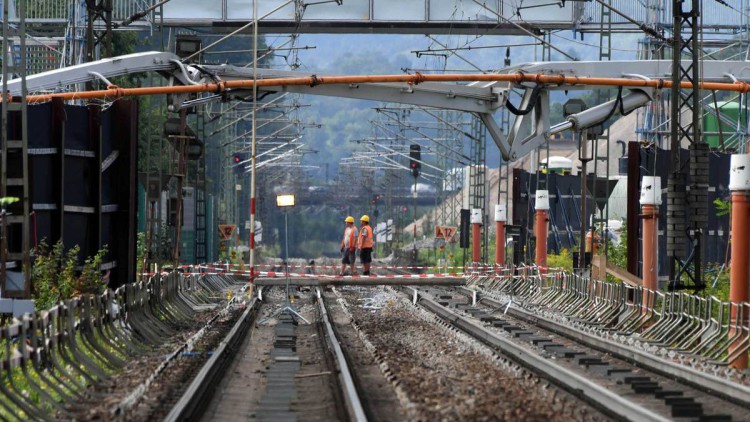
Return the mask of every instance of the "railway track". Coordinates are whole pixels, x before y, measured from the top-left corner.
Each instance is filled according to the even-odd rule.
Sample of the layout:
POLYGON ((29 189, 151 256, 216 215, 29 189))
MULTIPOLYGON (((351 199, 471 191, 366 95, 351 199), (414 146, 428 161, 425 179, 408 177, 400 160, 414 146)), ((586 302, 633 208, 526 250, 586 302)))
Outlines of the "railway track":
POLYGON ((343 347, 338 338, 322 292, 318 290, 296 294, 295 306, 300 310, 300 319, 287 312, 278 312, 284 305, 279 306, 279 292, 267 288, 254 297, 234 326, 193 380, 167 416, 165 421, 201 420, 250 417, 257 420, 282 420, 298 418, 308 420, 343 420, 363 422, 368 420, 343 347), (248 376, 255 387, 248 393, 248 376), (260 371, 263 376, 252 378, 252 374, 260 371), (237 385, 245 385, 245 389, 239 389, 237 385), (309 325, 302 318, 309 320, 309 325))
POLYGON ((396 295, 380 288, 357 287, 338 290, 313 289, 297 293, 293 304, 310 325, 294 320, 286 312, 274 317, 274 312, 283 306, 278 288, 266 288, 248 305, 231 330, 168 413, 165 421, 234 419, 281 420, 292 418, 303 420, 393 421, 398 420, 450 420, 503 415, 508 418, 548 419, 562 409, 565 416, 562 420, 599 420, 592 411, 578 409, 572 400, 545 392, 536 381, 508 370, 482 354, 433 323, 419 320, 408 301, 388 300, 387 310, 362 306, 374 295, 396 295), (495 400, 500 396, 512 396, 513 400, 495 400))
POLYGON ((750 402, 742 387, 677 365, 658 365, 651 361, 631 358, 635 352, 605 344, 599 339, 577 332, 515 306, 488 298, 476 297, 474 292, 468 290, 426 289, 409 289, 408 293, 414 302, 435 315, 443 322, 466 333, 596 407, 616 419, 639 421, 693 420, 698 421, 730 421, 747 420, 750 402))
MULTIPOLYGON (((283 420, 287 419, 359 421, 426 420, 470 420, 493 416, 508 420, 537 420, 590 421, 608 419, 640 421, 747 421, 750 407, 750 390, 746 387, 585 332, 562 323, 540 308, 525 308, 518 303, 509 304, 506 296, 460 287, 371 287, 366 281, 357 287, 297 287, 291 301, 301 318, 279 311, 289 304, 285 293, 277 287, 256 288, 257 297, 236 297, 226 305, 235 309, 219 320, 215 315, 206 326, 218 325, 205 344, 197 345, 197 354, 181 348, 170 355, 172 369, 157 370, 147 382, 152 385, 150 394, 126 399, 128 412, 119 413, 129 419, 200 420, 283 420)), ((183 343, 190 345, 195 342, 188 337, 183 343)))

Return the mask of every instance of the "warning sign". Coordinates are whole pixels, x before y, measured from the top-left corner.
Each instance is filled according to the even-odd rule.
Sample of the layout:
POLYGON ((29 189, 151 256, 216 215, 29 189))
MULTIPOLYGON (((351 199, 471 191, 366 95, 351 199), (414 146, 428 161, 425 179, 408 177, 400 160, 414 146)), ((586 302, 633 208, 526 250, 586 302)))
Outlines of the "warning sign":
POLYGON ((453 226, 449 227, 447 226, 442 228, 444 239, 449 242, 454 242, 455 240, 455 236, 457 232, 457 227, 453 227, 453 226))
POLYGON ((444 239, 450 242, 454 241, 454 238, 457 232, 457 227, 445 226, 435 226, 435 239, 444 239))
POLYGON ((233 233, 236 227, 235 225, 219 225, 219 235, 221 238, 221 240, 230 240, 233 233))

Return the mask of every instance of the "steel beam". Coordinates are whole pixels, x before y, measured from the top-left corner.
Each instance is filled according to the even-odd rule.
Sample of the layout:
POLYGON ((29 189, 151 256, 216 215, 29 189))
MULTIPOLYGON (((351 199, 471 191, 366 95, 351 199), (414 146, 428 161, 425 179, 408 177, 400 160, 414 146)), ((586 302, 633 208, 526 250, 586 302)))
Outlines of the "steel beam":
MULTIPOLYGON (((171 60, 179 60, 177 56, 171 53, 157 52, 146 52, 115 57, 63 68, 28 76, 27 81, 28 92, 33 93, 43 91, 66 91, 70 85, 86 83, 98 78, 97 73, 107 78, 133 73, 139 73, 151 71, 173 73, 184 83, 182 75, 177 65, 171 60)), ((15 96, 20 95, 21 89, 21 79, 17 78, 8 81, 8 91, 15 96)))

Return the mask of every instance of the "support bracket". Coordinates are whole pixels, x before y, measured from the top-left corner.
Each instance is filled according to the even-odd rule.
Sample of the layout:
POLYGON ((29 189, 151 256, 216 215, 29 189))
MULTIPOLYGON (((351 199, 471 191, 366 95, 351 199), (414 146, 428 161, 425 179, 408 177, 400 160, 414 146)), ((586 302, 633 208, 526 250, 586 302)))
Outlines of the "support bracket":
MULTIPOLYGON (((549 118, 549 90, 540 90, 534 108, 530 113, 516 116, 508 134, 504 134, 501 127, 497 123, 492 115, 488 113, 477 113, 498 147, 504 160, 509 161, 514 161, 522 157, 541 145, 546 141, 550 127, 549 118)), ((519 109, 527 109, 533 100, 533 88, 525 88, 519 109)))

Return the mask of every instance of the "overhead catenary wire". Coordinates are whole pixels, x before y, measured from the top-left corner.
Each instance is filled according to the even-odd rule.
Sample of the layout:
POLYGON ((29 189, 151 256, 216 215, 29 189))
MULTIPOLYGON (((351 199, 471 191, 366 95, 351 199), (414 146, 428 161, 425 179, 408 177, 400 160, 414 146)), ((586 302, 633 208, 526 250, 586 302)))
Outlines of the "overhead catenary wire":
MULTIPOLYGON (((263 19, 282 9, 296 0, 288 0, 260 17, 254 14, 254 19, 232 32, 222 37, 218 40, 205 47, 202 48, 182 60, 186 62, 191 59, 209 49, 252 26, 256 26, 263 19)), ((254 38, 257 38, 257 28, 254 28, 254 38)), ((257 48, 255 48, 256 52, 257 48)))
POLYGON ((513 25, 528 35, 532 37, 541 43, 544 44, 571 60, 577 61, 578 58, 567 53, 561 49, 553 45, 516 22, 501 15, 502 14, 494 10, 489 7, 484 3, 477 0, 472 0, 473 2, 494 15, 499 19, 503 20, 503 21, 513 25))

